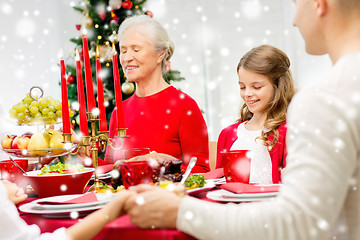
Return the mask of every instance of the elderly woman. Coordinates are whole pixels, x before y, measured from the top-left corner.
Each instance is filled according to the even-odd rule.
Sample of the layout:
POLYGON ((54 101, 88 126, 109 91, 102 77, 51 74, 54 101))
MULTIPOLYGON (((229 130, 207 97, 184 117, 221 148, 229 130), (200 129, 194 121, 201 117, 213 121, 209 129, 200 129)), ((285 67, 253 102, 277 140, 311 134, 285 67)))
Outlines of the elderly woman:
MULTIPOLYGON (((129 17, 122 22, 119 30, 120 60, 123 70, 128 80, 136 84, 136 91, 131 97, 123 102, 125 122, 128 138, 125 138, 123 149, 138 148, 148 148, 159 153, 164 153, 184 161, 182 168, 186 167, 191 157, 197 157, 197 163, 192 172, 209 172, 208 155, 208 138, 207 127, 197 103, 189 96, 166 83, 162 76, 166 69, 166 65, 173 53, 174 47, 165 29, 155 20, 145 15, 129 17)), ((105 160, 111 163, 123 158, 121 151, 108 146, 106 153, 105 160)), ((109 129, 109 137, 117 136, 116 125, 116 108, 112 114, 109 129)))

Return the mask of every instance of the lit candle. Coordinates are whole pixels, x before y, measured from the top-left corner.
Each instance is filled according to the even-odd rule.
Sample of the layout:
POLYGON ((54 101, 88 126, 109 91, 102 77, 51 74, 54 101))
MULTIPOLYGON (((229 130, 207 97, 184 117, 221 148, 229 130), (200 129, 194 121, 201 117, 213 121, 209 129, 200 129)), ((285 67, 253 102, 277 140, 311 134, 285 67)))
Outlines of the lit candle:
POLYGON ((61 86, 62 106, 62 111, 63 129, 63 133, 67 134, 70 133, 70 121, 68 105, 67 85, 66 80, 65 72, 66 72, 65 68, 65 64, 63 59, 62 58, 60 62, 61 78, 61 86))
POLYGON ((104 104, 104 98, 103 83, 101 75, 101 65, 99 57, 99 49, 97 46, 96 51, 96 67, 98 94, 98 98, 99 118, 99 128, 101 132, 103 132, 107 131, 107 127, 106 112, 104 104))
POLYGON ((76 49, 76 64, 77 84, 77 89, 78 95, 79 109, 80 127, 80 131, 83 136, 88 136, 88 128, 86 112, 86 107, 85 102, 84 91, 82 75, 82 71, 80 58, 78 49, 76 49))
POLYGON ((114 83, 115 93, 116 104, 117 128, 125 128, 125 124, 124 117, 122 99, 121 90, 119 74, 118 63, 117 53, 116 52, 115 46, 113 43, 113 55, 112 59, 113 67, 114 83))
POLYGON ((88 44, 87 37, 85 36, 83 36, 83 54, 84 58, 85 74, 86 88, 87 102, 87 106, 88 112, 92 112, 96 107, 95 104, 95 100, 93 86, 92 77, 91 66, 90 62, 88 44))

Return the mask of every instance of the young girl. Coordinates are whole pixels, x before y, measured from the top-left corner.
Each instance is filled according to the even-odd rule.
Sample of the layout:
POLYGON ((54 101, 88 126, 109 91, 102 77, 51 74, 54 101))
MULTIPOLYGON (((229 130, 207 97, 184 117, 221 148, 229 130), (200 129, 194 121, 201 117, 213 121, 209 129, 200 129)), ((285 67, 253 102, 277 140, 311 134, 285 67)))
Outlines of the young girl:
POLYGON ((281 179, 281 169, 285 167, 286 163, 286 114, 287 108, 294 94, 293 80, 289 68, 290 62, 285 53, 278 49, 269 45, 263 45, 252 49, 242 57, 237 67, 240 89, 240 94, 244 102, 240 112, 240 119, 235 123, 222 130, 218 138, 217 151, 217 163, 216 168, 221 168, 223 165, 220 153, 223 151, 236 150, 252 150, 250 174, 250 183, 266 184, 279 183, 281 179))

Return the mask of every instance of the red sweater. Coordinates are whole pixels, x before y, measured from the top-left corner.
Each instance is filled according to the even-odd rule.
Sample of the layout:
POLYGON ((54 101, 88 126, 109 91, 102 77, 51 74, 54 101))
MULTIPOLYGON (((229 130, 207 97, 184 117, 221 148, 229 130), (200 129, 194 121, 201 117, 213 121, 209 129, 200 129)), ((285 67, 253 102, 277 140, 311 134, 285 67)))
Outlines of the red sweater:
MULTIPOLYGON (((128 99, 123 102, 125 122, 128 137, 124 141, 124 148, 140 148, 144 147, 148 148, 152 151, 168 154, 184 161, 183 169, 186 167, 191 157, 196 156, 198 160, 192 172, 205 172, 209 171, 208 157, 209 153, 208 144, 208 136, 207 127, 201 112, 197 104, 192 98, 171 86, 161 91, 148 97, 139 97, 134 94, 128 99)), ((111 163, 123 158, 121 150, 114 150, 108 145, 106 152, 105 161, 111 163)), ((109 138, 117 136, 116 125, 116 110, 114 110, 111 117, 109 129, 109 138)))
MULTIPOLYGON (((272 150, 269 151, 270 156, 272 164, 272 179, 274 184, 281 182, 281 169, 286 166, 286 157, 287 153, 286 146, 286 134, 287 130, 286 123, 285 121, 278 129, 279 133, 279 137, 278 141, 275 145, 272 150)), ((237 134, 237 129, 241 122, 230 125, 222 130, 219 136, 217 146, 217 159, 216 168, 223 168, 220 153, 223 151, 229 151, 231 147, 238 137, 237 134)), ((273 136, 269 136, 269 140, 273 140, 273 136)))

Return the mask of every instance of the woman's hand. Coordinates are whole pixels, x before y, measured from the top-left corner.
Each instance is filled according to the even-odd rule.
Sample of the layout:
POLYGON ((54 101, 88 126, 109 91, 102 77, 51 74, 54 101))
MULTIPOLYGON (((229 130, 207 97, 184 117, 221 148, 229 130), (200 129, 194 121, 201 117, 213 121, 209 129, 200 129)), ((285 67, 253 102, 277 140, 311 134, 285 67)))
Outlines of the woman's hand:
POLYGON ((9 200, 13 202, 15 204, 17 204, 24 201, 27 197, 27 195, 25 194, 23 189, 18 187, 16 184, 12 183, 7 180, 2 180, 2 182, 5 186, 7 190, 9 200))

